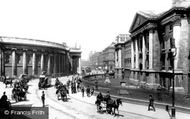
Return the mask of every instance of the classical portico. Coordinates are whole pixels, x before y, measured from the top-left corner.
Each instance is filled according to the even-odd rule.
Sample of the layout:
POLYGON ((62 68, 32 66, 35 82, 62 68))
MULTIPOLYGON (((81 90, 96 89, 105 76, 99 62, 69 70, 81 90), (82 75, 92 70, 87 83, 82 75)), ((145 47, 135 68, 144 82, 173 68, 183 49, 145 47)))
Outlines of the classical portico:
POLYGON ((151 11, 141 11, 137 12, 130 29, 131 37, 131 75, 130 79, 131 83, 132 83, 141 87, 147 88, 156 89, 158 84, 167 90, 172 90, 173 84, 172 85, 173 75, 173 69, 174 71, 174 82, 175 92, 182 93, 190 93, 190 64, 190 49, 189 44, 190 44, 189 40, 190 36, 190 26, 189 22, 190 14, 189 15, 190 9, 190 0, 174 0, 172 8, 165 12, 160 13, 151 11), (176 54, 174 61, 174 67, 172 66, 173 62, 169 56, 169 52, 174 45, 177 49, 176 54))
POLYGON ((158 24, 154 23, 154 18, 157 16, 148 16, 146 13, 142 12, 138 12, 135 17, 133 21, 132 25, 130 29, 131 35, 131 72, 130 81, 132 84, 137 85, 141 87, 152 88, 156 88, 159 82, 156 77, 158 73, 159 69, 159 63, 160 63, 158 59, 159 59, 159 49, 160 51, 158 33, 157 29, 157 25, 158 24), (145 22, 147 23, 146 25, 142 26, 145 22), (148 22, 150 18, 151 20, 152 21, 148 22))

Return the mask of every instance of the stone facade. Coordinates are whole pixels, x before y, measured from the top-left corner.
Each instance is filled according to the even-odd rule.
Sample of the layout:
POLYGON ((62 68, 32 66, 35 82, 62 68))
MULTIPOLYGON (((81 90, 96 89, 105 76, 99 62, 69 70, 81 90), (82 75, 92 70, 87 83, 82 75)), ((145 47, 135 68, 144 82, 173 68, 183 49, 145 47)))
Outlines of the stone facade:
POLYGON ((159 84, 167 90, 171 90, 172 84, 172 74, 173 67, 175 76, 174 78, 175 86, 175 91, 182 93, 190 93, 190 77, 189 73, 190 61, 189 57, 190 55, 190 40, 189 42, 190 36, 190 22, 189 24, 190 18, 190 4, 189 0, 184 0, 179 2, 175 1, 172 3, 177 3, 172 8, 165 12, 161 13, 157 13, 149 11, 143 11, 137 12, 130 29, 131 37, 131 49, 132 47, 131 54, 131 75, 130 80, 135 84, 147 88, 156 89, 158 84, 159 84), (168 56, 169 52, 174 45, 177 49, 177 54, 174 61, 174 67, 172 65, 172 60, 168 56), (187 3, 184 6, 183 2, 187 3))
POLYGON ((66 75, 70 74, 74 72, 77 72, 75 68, 79 66, 78 64, 71 65, 71 63, 69 59, 73 58, 74 55, 78 56, 76 61, 73 62, 79 62, 81 51, 80 50, 75 54, 64 44, 62 44, 51 42, 39 40, 31 39, 20 38, 10 37, 1 37, 1 39, 0 46, 1 44, 0 53, 0 75, 3 76, 17 77, 21 74, 26 74, 35 76, 39 76, 43 70, 44 71, 45 71, 47 75, 53 75, 57 76, 66 75), (75 70, 71 72, 71 67, 75 70), (72 57, 70 58, 71 53, 72 57))
POLYGON ((124 78, 124 74, 125 62, 124 64, 125 60, 124 59, 126 58, 125 55, 126 57, 125 52, 126 54, 125 49, 125 42, 129 40, 130 38, 129 34, 119 34, 116 40, 115 49, 115 77, 119 79, 123 79, 124 78))

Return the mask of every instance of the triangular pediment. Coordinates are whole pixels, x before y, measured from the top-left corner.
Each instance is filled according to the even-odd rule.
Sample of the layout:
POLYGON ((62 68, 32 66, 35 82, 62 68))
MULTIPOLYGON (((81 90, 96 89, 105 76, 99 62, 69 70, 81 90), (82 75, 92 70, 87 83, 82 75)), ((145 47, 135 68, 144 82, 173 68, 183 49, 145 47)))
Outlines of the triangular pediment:
POLYGON ((139 27, 148 20, 148 18, 138 13, 137 12, 132 22, 132 24, 129 31, 130 33, 139 27))

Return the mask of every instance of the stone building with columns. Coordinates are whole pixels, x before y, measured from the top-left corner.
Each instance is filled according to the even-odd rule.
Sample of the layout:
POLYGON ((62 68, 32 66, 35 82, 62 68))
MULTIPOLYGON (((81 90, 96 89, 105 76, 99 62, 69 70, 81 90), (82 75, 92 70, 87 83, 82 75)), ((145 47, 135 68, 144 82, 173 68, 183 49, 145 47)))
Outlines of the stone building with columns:
POLYGON ((116 37, 117 39, 116 38, 115 51, 115 77, 119 79, 122 79, 124 75, 123 72, 124 74, 125 64, 125 60, 127 55, 126 52, 127 54, 125 47, 126 49, 125 45, 126 46, 125 42, 129 40, 130 38, 129 34, 120 34, 116 37))
POLYGON ((65 44, 61 44, 52 42, 33 39, 20 38, 12 37, 0 37, 0 75, 3 76, 8 76, 12 77, 16 76, 17 77, 21 74, 26 74, 35 76, 39 76, 43 70, 44 71, 45 71, 47 75, 52 75, 59 76, 72 74, 77 72, 77 68, 80 67, 80 61, 81 53, 80 49, 74 49, 76 50, 71 49, 65 44))
POLYGON ((130 80, 137 85, 147 88, 156 88, 158 84, 159 84, 167 90, 171 90, 172 84, 172 70, 174 67, 174 72, 175 76, 174 75, 175 91, 177 92, 186 93, 190 93, 190 44, 190 0, 173 0, 173 4, 171 8, 167 11, 158 13, 151 11, 141 11, 137 12, 130 28, 131 38, 131 73, 130 80), (172 61, 169 59, 168 54, 174 44, 177 49, 177 54, 174 61, 174 66, 172 68, 172 61))

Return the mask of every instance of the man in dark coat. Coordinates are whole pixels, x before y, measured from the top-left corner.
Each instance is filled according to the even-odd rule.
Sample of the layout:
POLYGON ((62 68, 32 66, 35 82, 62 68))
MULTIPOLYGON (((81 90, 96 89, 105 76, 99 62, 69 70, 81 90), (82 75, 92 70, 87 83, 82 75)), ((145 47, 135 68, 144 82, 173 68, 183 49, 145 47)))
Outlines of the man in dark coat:
POLYGON ((149 100, 148 111, 150 111, 150 107, 152 107, 154 111, 156 111, 154 105, 154 100, 152 96, 153 95, 149 95, 149 100))
POLYGON ((6 92, 3 92, 3 94, 1 98, 1 101, 4 103, 6 103, 8 98, 7 97, 6 92))

